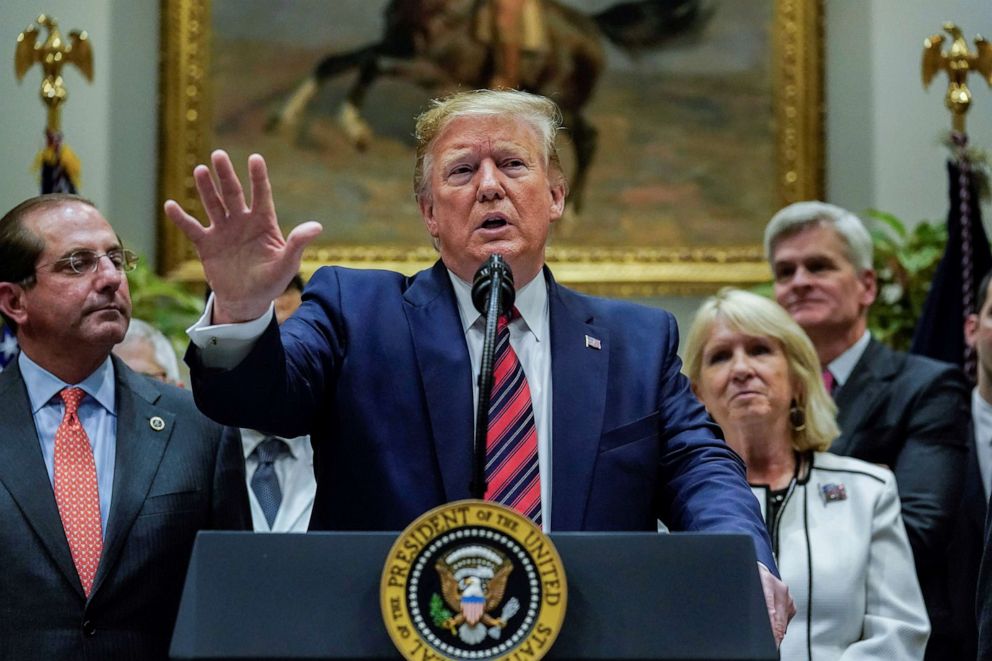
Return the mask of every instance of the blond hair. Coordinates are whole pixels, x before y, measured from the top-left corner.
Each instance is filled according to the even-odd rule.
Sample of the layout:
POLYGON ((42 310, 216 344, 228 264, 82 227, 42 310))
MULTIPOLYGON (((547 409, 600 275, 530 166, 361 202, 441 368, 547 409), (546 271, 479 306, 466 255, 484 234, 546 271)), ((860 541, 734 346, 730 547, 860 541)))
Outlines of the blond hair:
POLYGON ((738 289, 724 288, 715 295, 705 300, 696 314, 687 337, 685 351, 685 370, 691 382, 698 385, 701 372, 703 351, 714 325, 720 320, 734 331, 755 337, 767 337, 781 344, 791 374, 800 385, 794 396, 797 404, 805 415, 805 429, 792 431, 792 446, 799 451, 813 450, 826 451, 839 433, 835 418, 837 409, 823 384, 820 364, 813 345, 801 327, 776 303, 764 297, 738 289))
POLYGON ((566 185, 556 145, 557 132, 562 126, 562 115, 557 105, 546 97, 515 90, 497 90, 480 89, 458 93, 433 100, 430 108, 417 117, 415 130, 416 146, 416 163, 414 173, 414 190, 419 200, 429 196, 429 184, 433 158, 431 152, 434 142, 447 126, 457 118, 469 116, 508 116, 519 120, 532 127, 540 139, 543 150, 544 163, 550 175, 560 178, 562 185, 566 185))

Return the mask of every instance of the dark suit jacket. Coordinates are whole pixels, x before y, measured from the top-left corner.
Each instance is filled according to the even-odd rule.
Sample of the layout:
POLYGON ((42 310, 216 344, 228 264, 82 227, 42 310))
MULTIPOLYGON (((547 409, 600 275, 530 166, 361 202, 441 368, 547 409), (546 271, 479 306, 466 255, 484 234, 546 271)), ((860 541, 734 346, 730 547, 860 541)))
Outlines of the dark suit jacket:
MULTIPOLYGON (((240 366, 226 371, 204 369, 194 346, 187 355, 197 406, 217 421, 290 437, 311 433, 318 491, 311 521, 311 530, 400 530, 429 508, 470 496, 473 429, 473 393, 470 360, 451 282, 441 263, 410 278, 392 272, 321 268, 305 290, 303 306, 280 329, 273 322, 240 366)), ((552 530, 656 530, 658 517, 677 530, 741 531, 754 537, 760 560, 775 571, 764 525, 755 500, 745 480, 743 462, 724 443, 680 373, 675 320, 666 312, 628 303, 584 296, 557 285, 548 272, 553 403, 552 442, 552 530), (587 346, 586 336, 600 340, 601 351, 587 346)))
POLYGON ((250 529, 241 448, 220 442, 220 428, 197 413, 188 393, 136 374, 115 358, 117 417, 116 459, 112 499, 103 553, 91 595, 86 600, 72 560, 40 448, 26 390, 16 362, 0 375, 0 630, 0 659, 21 661, 27 659, 165 659, 195 534, 199 529, 250 529), (155 415, 166 423, 161 431, 154 430, 149 422, 155 415))
POLYGON ((982 557, 977 588, 978 642, 978 661, 992 661, 992 500, 988 505, 984 537, 984 549, 982 557))
POLYGON ((971 420, 969 398, 970 389, 961 371, 955 366, 919 356, 894 351, 872 339, 850 377, 836 395, 840 435, 829 451, 890 467, 895 473, 902 506, 902 514, 914 555, 919 579, 936 639, 950 626, 947 606, 944 565, 946 548, 962 493, 971 420))
POLYGON ((937 656, 938 649, 932 653, 934 659, 945 658, 975 659, 976 655, 977 632, 975 614, 978 573, 984 541, 984 528, 987 504, 972 436, 969 440, 963 493, 960 505, 956 511, 954 524, 946 552, 946 566, 949 626, 947 632, 947 651, 937 656))

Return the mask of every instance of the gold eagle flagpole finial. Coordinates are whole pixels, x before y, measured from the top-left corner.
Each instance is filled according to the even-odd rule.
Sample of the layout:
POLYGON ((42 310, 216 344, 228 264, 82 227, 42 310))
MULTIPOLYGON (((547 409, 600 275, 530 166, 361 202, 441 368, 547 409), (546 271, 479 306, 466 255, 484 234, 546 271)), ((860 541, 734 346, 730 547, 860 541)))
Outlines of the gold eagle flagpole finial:
POLYGON ((961 30, 954 23, 948 22, 942 27, 952 38, 949 51, 940 50, 945 38, 942 34, 935 34, 925 39, 922 60, 922 79, 924 88, 928 87, 933 78, 942 70, 947 73, 949 81, 947 92, 945 96, 945 105, 952 113, 953 130, 960 133, 965 133, 965 116, 971 103, 972 95, 967 85, 968 75, 974 70, 992 87, 992 44, 979 35, 975 39, 976 51, 971 53, 961 30))
POLYGON ((62 70, 66 64, 74 64, 90 82, 93 77, 93 56, 90 41, 85 31, 77 30, 70 31, 68 40, 64 39, 53 16, 41 14, 34 25, 30 25, 18 36, 15 54, 15 71, 17 79, 21 80, 30 68, 37 62, 41 64, 43 75, 40 91, 41 100, 47 107, 46 145, 35 160, 35 166, 41 173, 41 193, 62 192, 76 193, 79 187, 80 169, 79 160, 71 149, 64 144, 60 127, 61 107, 69 96, 62 77, 62 70), (48 36, 43 42, 39 43, 40 28, 47 28, 48 36))
POLYGON ((68 95, 61 73, 65 64, 75 64, 88 80, 93 81, 93 57, 89 38, 85 31, 77 30, 70 31, 68 40, 64 39, 54 17, 43 14, 37 18, 36 25, 30 25, 18 36, 15 57, 15 71, 17 79, 21 80, 34 63, 40 63, 44 74, 40 90, 41 99, 48 109, 48 121, 47 126, 50 131, 60 131, 60 109, 68 95), (47 28, 49 34, 43 43, 38 44, 38 37, 41 27, 47 28))

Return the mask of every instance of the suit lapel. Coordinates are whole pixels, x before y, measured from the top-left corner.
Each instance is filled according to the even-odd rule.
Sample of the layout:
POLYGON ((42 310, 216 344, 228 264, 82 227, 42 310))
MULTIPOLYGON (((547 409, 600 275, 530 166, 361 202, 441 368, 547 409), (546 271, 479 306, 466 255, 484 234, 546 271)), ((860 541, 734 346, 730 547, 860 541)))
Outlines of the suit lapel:
POLYGON ((116 382, 117 419, 115 465, 112 500, 103 555, 94 585, 94 594, 117 562, 124 542, 149 490, 174 427, 174 414, 155 405, 159 397, 157 390, 147 381, 138 377, 114 357, 116 382))
POLYGON ((470 359, 454 293, 446 270, 440 260, 430 271, 419 274, 404 295, 406 312, 427 403, 437 458, 440 466, 446 499, 450 501, 469 497, 473 454, 473 390, 470 359))
POLYGON ((83 590, 71 556, 52 488, 43 459, 26 390, 16 360, 0 376, 0 420, 7 421, 0 442, 0 481, 12 496, 29 524, 35 531, 57 566, 82 597, 83 590))
POLYGON ((878 400, 884 393, 883 383, 891 379, 892 375, 897 371, 893 361, 895 357, 889 349, 872 338, 846 383, 842 386, 836 397, 838 409, 837 421, 842 435, 831 445, 831 452, 842 455, 851 455, 854 448, 853 441, 849 430, 861 428, 864 420, 875 408, 878 400))
POLYGON ((962 498, 962 506, 965 510, 965 514, 969 527, 978 532, 979 538, 984 528, 987 508, 987 504, 975 447, 974 429, 973 428, 971 441, 968 445, 968 455, 965 469, 964 492, 962 498))
POLYGON ((550 285, 549 290, 553 410, 552 421, 552 530, 581 530, 602 429, 606 400, 610 348, 608 329, 592 325, 593 317, 574 293, 558 286, 546 270, 550 285), (600 350, 587 346, 587 337, 600 340, 600 350))

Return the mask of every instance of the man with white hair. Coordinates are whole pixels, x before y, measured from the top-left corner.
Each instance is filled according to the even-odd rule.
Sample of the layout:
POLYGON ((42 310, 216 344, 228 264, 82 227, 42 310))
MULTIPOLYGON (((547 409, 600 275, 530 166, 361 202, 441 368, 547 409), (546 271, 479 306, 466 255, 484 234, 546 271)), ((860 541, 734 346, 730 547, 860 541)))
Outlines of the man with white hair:
POLYGON ((145 321, 133 318, 122 342, 114 347, 113 353, 119 357, 134 371, 166 383, 180 386, 180 376, 178 362, 174 349, 163 333, 145 321))
POLYGON ((895 351, 874 340, 867 328, 868 311, 878 294, 871 237, 859 217, 835 205, 814 201, 795 203, 776 213, 765 229, 764 247, 773 271, 775 297, 811 338, 824 369, 823 378, 837 405, 841 435, 831 447, 831 452, 888 466, 895 471, 906 525, 933 630, 926 658, 957 658, 945 654, 950 623, 942 569, 943 554, 961 493, 969 431, 968 386, 959 368, 923 357, 895 351))

